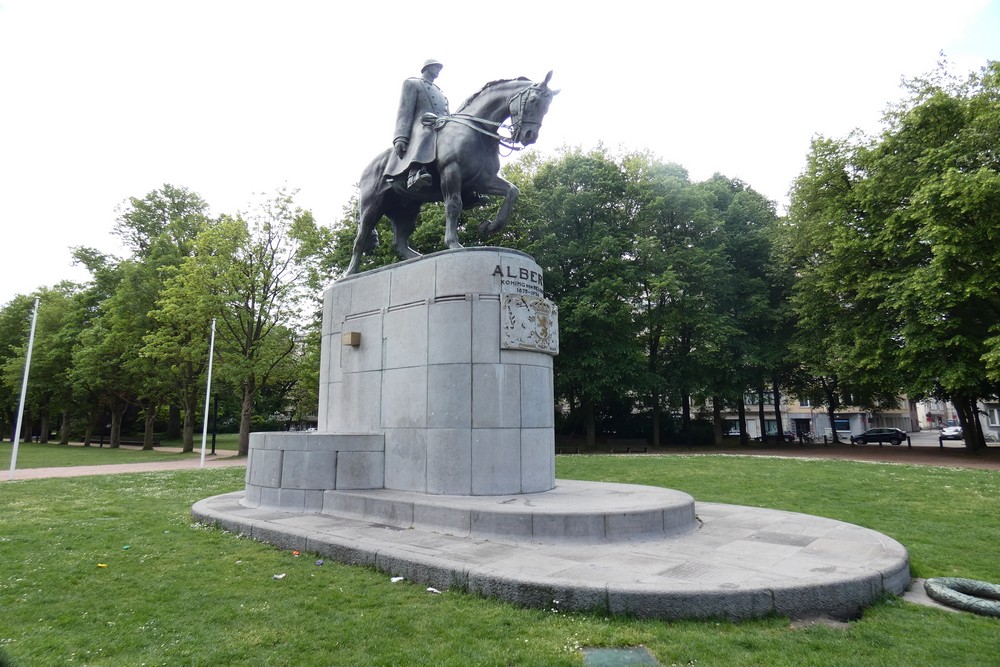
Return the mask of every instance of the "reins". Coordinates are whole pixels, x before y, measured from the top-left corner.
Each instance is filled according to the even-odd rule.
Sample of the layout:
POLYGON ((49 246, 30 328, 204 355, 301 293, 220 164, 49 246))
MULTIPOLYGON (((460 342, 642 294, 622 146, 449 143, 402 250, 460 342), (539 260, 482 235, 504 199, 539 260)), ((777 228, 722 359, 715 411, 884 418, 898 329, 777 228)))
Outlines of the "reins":
POLYGON ((438 130, 449 122, 456 122, 475 131, 498 141, 499 145, 513 152, 523 150, 523 145, 517 145, 517 138, 520 133, 521 120, 528 93, 537 87, 533 85, 521 90, 510 97, 507 102, 508 111, 515 99, 519 101, 518 111, 513 124, 508 126, 501 122, 497 122, 463 113, 458 113, 447 116, 434 116, 432 120, 426 117, 433 114, 425 114, 424 123, 438 130), (500 135, 498 130, 503 127, 509 127, 512 132, 510 137, 504 137, 500 135), (496 128, 493 132, 480 127, 477 123, 496 128))

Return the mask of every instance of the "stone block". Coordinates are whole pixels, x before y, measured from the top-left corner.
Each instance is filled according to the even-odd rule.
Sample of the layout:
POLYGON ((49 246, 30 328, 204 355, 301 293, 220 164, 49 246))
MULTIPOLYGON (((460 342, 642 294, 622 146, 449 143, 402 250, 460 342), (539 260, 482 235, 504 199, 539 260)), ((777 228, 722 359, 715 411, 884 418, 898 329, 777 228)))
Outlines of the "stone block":
POLYGON ((323 305, 322 335, 338 334, 341 330, 343 320, 350 312, 350 307, 352 291, 351 282, 345 283, 334 283, 324 292, 323 305))
POLYGON ((426 305, 391 310, 385 314, 382 334, 384 338, 384 369, 391 369, 423 366, 427 365, 428 345, 428 311, 426 305))
POLYGON ((515 365, 487 364, 474 364, 472 374, 473 379, 472 394, 472 428, 518 428, 521 424, 521 390, 520 367, 515 365))
POLYGON ((316 513, 322 512, 325 491, 321 490, 305 490, 304 509, 305 512, 316 513))
POLYGON ((426 366, 387 370, 383 373, 381 426, 385 428, 424 428, 427 423, 427 405, 428 395, 427 378, 428 370, 426 366))
POLYGON ((323 383, 324 379, 323 371, 327 382, 340 382, 343 378, 342 357, 345 347, 342 342, 341 334, 339 332, 333 335, 323 337, 323 350, 327 356, 321 362, 321 369, 320 382, 323 383))
POLYGON ((365 520, 371 522, 407 529, 413 526, 413 503, 402 501, 395 499, 367 498, 365 505, 365 520))
POLYGON ((472 491, 470 482, 472 473, 472 460, 470 443, 471 429, 427 429, 427 494, 470 495, 472 491))
POLYGON ((500 302, 498 297, 489 298, 480 296, 472 301, 472 361, 476 363, 500 363, 500 302))
POLYGON ((354 373, 347 376, 343 382, 331 384, 328 399, 327 421, 319 424, 320 430, 333 433, 347 433, 356 432, 369 433, 378 431, 381 405, 381 388, 382 374, 377 371, 362 373, 354 373))
POLYGON ((422 504, 414 504, 413 527, 419 530, 427 530, 435 532, 442 532, 452 535, 464 537, 469 535, 471 530, 471 510, 466 508, 458 508, 445 506, 422 504))
POLYGON ((526 428, 554 428, 553 382, 551 370, 543 367, 533 366, 522 366, 520 371, 521 387, 521 427, 526 428))
POLYGON ((305 489, 322 490, 335 488, 336 480, 336 452, 331 452, 286 451, 283 459, 282 470, 282 488, 287 489, 305 489))
POLYGON ((277 488, 280 484, 281 476, 282 452, 260 449, 254 450, 252 466, 248 465, 248 483, 261 487, 277 488))
POLYGON ((470 428, 472 421, 472 381, 470 364, 454 364, 434 365, 427 367, 427 426, 431 428, 470 428))
POLYGON ((343 538, 333 535, 321 533, 308 535, 305 550, 317 553, 341 563, 374 567, 376 562, 376 551, 366 546, 356 546, 349 543, 343 538))
POLYGON ((473 510, 471 514, 471 533, 473 537, 490 539, 495 538, 516 541, 527 542, 532 540, 532 515, 526 512, 510 513, 477 511, 473 510))
POLYGON ((428 306, 428 335, 427 339, 428 351, 427 362, 431 364, 470 363, 472 356, 472 300, 435 302, 428 306))
POLYGON ((550 428, 541 428, 537 429, 521 429, 521 437, 520 476, 522 493, 533 493, 551 490, 555 485, 554 430, 550 428))
POLYGON ((383 435, 376 433, 374 434, 315 434, 310 436, 310 451, 360 451, 383 452, 385 448, 385 439, 383 435))
POLYGON ((417 302, 425 302, 432 292, 435 279, 436 267, 434 261, 419 261, 401 265, 388 272, 390 276, 390 282, 389 299, 387 303, 390 308, 405 304, 417 302))
POLYGON ((506 364, 516 364, 524 366, 538 366, 551 369, 553 366, 552 361, 554 357, 544 353, 534 351, 516 350, 500 349, 500 362, 506 364))
POLYGON ((520 429, 472 429, 472 470, 471 495, 489 495, 516 494, 521 492, 520 429))
POLYGON ((606 540, 605 517, 601 514, 588 514, 584 515, 566 514, 534 514, 533 519, 532 534, 535 541, 551 542, 568 541, 577 541, 589 543, 599 543, 606 540))
POLYGON ((436 281, 434 291, 435 298, 464 294, 489 293, 499 293, 499 277, 494 275, 495 267, 500 265, 500 253, 496 250, 476 249, 472 252, 467 249, 451 253, 446 251, 432 259, 436 264, 436 281))
MULTIPOLYGON (((346 321, 341 334, 332 340, 332 345, 338 346, 340 369, 342 373, 347 374, 368 371, 380 370, 383 366, 383 314, 378 312, 370 315, 346 321), (356 347, 343 345, 342 334, 349 331, 360 333, 360 345, 356 347)), ((339 372, 336 378, 327 378, 333 380, 340 377, 339 372)))
POLYGON ((248 507, 257 507, 260 505, 261 487, 255 485, 247 484, 245 497, 243 504, 248 507))
POLYGON ((421 557, 411 552, 386 550, 378 553, 376 557, 376 568, 393 576, 403 576, 408 580, 436 588, 440 590, 446 590, 452 587, 465 588, 467 579, 463 569, 456 569, 452 566, 441 564, 432 557, 421 557))
POLYGON ((385 436, 385 488, 425 493, 427 486, 427 446, 425 429, 387 429, 385 436))
POLYGON ((353 495, 349 493, 344 493, 338 490, 324 492, 323 507, 323 512, 338 516, 345 516, 357 519, 363 519, 366 511, 366 500, 363 496, 353 495))
POLYGON ((384 452, 363 452, 341 451, 337 455, 336 489, 372 489, 383 488, 384 482, 384 452))
POLYGON ((349 277, 338 282, 338 285, 350 286, 351 290, 351 299, 348 314, 353 315, 380 309, 385 307, 389 300, 390 271, 374 271, 354 277, 349 277))

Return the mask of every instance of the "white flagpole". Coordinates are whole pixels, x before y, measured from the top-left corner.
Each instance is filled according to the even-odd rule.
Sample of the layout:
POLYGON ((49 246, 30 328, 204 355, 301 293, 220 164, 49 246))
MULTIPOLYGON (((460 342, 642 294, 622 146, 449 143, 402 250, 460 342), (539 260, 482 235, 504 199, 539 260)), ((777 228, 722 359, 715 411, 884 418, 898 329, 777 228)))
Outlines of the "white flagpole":
POLYGON ((12 480, 16 469, 16 462, 20 437, 22 426, 23 414, 31 360, 40 298, 35 296, 34 305, 24 372, 19 403, 18 414, 13 442, 12 454, 8 480, 12 480))
POLYGON ((211 393, 212 373, 214 350, 214 343, 216 323, 216 319, 214 317, 212 321, 211 332, 210 351, 209 355, 204 410, 203 431, 201 448, 200 467, 204 467, 205 463, 208 422, 209 402, 211 393))

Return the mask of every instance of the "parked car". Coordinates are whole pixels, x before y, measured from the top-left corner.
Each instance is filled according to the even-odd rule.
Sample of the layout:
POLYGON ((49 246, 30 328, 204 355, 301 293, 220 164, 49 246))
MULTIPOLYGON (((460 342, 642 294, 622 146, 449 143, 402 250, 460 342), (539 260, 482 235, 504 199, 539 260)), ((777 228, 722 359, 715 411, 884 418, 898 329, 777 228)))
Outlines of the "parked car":
POLYGON ((944 440, 963 440, 963 434, 962 427, 956 425, 954 426, 943 426, 940 432, 940 438, 944 440))
MULTIPOLYGON (((784 431, 782 435, 782 439, 788 442, 794 442, 796 438, 795 434, 789 431, 784 431)), ((770 440, 775 439, 778 433, 774 432, 771 432, 765 436, 770 440)), ((757 436, 753 439, 758 442, 762 441, 762 436, 757 436)))
POLYGON ((888 442, 892 445, 899 445, 907 439, 906 433, 900 429, 892 428, 872 428, 859 435, 852 435, 850 439, 852 444, 868 444, 876 442, 880 444, 884 442, 888 442))

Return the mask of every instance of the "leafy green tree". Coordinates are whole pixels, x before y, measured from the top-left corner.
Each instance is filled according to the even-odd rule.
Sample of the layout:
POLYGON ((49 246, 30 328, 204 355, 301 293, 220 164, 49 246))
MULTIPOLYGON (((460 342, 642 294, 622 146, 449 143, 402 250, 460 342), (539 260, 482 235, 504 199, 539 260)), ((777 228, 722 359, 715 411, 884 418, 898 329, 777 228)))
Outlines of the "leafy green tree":
POLYGON ((25 349, 27 345, 33 308, 34 298, 26 295, 17 295, 0 309, 0 366, 4 369, 3 380, 0 384, 0 404, 2 408, 0 427, 0 434, 7 432, 13 441, 22 379, 25 349), (15 372, 19 362, 20 370, 15 372))
POLYGON ((984 445, 975 407, 978 399, 997 395, 998 378, 995 367, 1000 316, 997 234, 1000 221, 1000 165, 995 148, 1000 140, 1000 64, 993 62, 964 81, 955 81, 943 68, 929 77, 909 82, 909 96, 886 115, 884 131, 877 138, 836 141, 818 139, 813 143, 808 168, 793 188, 791 241, 800 273, 796 299, 802 353, 812 350, 812 376, 833 380, 857 405, 878 404, 886 395, 903 391, 911 395, 932 394, 951 400, 959 413, 970 448, 984 445))
MULTIPOLYGON (((217 319, 218 372, 221 379, 240 388, 241 398, 239 450, 244 455, 248 452, 255 402, 261 389, 270 386, 289 387, 300 325, 310 269, 306 260, 319 251, 320 244, 304 245, 299 238, 314 240, 320 235, 310 214, 295 206, 293 194, 280 190, 272 198, 261 201, 246 215, 224 216, 198 234, 193 255, 186 259, 168 282, 156 316, 161 323, 170 322, 170 328, 162 328, 149 341, 151 354, 165 354, 164 350, 196 352, 207 349, 207 336, 212 317, 217 319), (200 330, 204 347, 194 339, 200 330)), ((190 378, 200 374, 192 357, 187 361, 190 378)))

